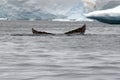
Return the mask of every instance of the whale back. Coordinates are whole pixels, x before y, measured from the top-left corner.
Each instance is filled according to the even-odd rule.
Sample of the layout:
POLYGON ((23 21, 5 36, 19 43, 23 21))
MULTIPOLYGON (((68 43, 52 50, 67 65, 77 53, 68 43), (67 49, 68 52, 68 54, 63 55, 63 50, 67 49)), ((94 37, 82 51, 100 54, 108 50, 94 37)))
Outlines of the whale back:
POLYGON ((83 25, 83 26, 74 30, 69 31, 64 33, 65 34, 73 34, 77 33, 84 34, 86 29, 86 24, 83 25))
MULTIPOLYGON (((72 34, 84 34, 86 30, 86 24, 85 24, 81 27, 76 29, 63 33, 64 34, 69 34, 67 35, 72 34)), ((42 31, 38 31, 33 28, 32 29, 32 33, 35 34, 39 35, 46 34, 55 35, 55 34, 42 31)))

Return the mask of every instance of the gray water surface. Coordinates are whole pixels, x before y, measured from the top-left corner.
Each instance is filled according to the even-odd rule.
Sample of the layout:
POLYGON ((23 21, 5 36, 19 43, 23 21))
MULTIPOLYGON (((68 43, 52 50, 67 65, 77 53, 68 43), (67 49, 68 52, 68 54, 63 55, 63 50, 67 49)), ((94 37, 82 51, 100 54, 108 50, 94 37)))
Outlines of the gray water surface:
POLYGON ((100 23, 80 22, 63 22, 41 21, 32 21, 34 22, 28 21, 0 21, 0 80, 120 80, 120 29, 119 25, 109 25, 100 23), (85 35, 73 35, 69 36, 63 35, 58 35, 65 32, 79 27, 83 25, 83 23, 87 23, 87 29, 85 35), (46 31, 58 34, 54 36, 47 35, 42 36, 38 36, 32 35, 31 29, 32 27, 38 30, 46 31))

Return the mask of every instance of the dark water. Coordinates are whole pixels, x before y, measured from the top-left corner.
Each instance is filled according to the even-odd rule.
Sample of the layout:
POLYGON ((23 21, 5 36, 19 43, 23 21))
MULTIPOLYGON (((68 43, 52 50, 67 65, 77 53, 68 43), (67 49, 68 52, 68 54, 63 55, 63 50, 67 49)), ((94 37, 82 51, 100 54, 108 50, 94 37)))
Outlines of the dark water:
POLYGON ((109 25, 100 23, 80 22, 60 22, 38 21, 33 22, 25 21, 0 21, 0 80, 120 80, 120 29, 119 25, 109 25), (60 35, 60 34, 65 32, 79 27, 83 25, 83 23, 87 23, 87 29, 85 35, 70 35, 72 36, 60 35), (32 27, 39 30, 51 32, 58 34, 54 36, 47 35, 45 36, 38 36, 32 35, 31 29, 32 27))

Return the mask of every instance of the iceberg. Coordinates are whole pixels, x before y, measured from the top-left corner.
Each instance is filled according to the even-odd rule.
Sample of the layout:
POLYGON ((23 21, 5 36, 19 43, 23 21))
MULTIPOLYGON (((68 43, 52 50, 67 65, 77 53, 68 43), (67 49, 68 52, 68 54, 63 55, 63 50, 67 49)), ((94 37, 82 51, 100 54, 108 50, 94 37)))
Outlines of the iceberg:
POLYGON ((0 20, 9 20, 6 18, 0 18, 0 20))
POLYGON ((88 18, 97 20, 104 23, 113 24, 120 24, 120 6, 117 6, 117 7, 110 9, 104 10, 94 11, 84 15, 87 17, 88 18))

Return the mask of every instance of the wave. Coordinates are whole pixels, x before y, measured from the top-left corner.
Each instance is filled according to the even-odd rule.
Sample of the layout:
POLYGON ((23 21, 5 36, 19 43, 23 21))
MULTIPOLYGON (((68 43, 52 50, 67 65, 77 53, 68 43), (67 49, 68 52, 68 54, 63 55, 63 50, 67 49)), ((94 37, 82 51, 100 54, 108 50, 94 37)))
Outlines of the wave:
POLYGON ((87 14, 84 15, 88 18, 97 20, 104 23, 113 24, 120 24, 120 5, 116 7, 111 9, 103 10, 102 10, 91 12, 87 14))

